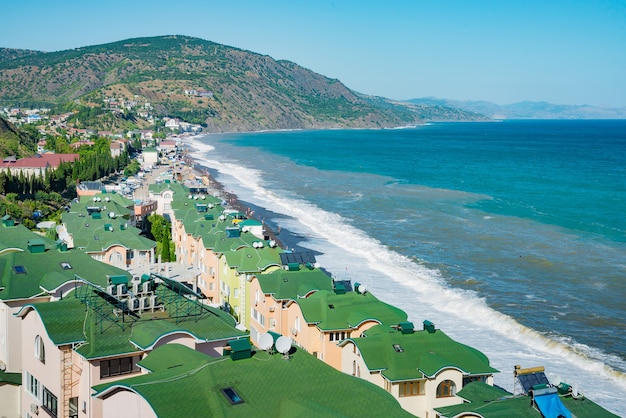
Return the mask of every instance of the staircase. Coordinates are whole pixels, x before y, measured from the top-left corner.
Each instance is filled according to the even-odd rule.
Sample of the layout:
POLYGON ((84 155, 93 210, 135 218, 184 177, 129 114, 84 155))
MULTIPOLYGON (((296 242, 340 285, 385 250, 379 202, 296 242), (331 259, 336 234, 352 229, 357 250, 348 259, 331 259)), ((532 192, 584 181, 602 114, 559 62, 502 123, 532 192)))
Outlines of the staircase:
POLYGON ((61 371, 62 381, 61 388, 62 386, 62 398, 60 403, 62 411, 61 417, 69 417, 70 413, 69 408, 69 403, 72 396, 72 351, 71 346, 62 347, 62 361, 61 365, 62 369, 61 371))

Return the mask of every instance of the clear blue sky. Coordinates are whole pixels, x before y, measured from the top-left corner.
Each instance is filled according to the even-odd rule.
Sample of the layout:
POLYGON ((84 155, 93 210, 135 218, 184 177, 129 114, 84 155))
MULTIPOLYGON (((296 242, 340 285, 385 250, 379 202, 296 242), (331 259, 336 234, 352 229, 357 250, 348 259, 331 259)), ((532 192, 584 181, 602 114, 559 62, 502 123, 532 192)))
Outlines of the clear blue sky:
POLYGON ((277 0, 237 0, 119 1, 32 0, 27 2, 5 1, 1 8, 3 16, 0 28, 0 47, 53 51, 111 42, 135 37, 177 34, 193 36, 271 56, 276 59, 287 59, 326 76, 339 79, 351 89, 364 93, 396 99, 406 99, 431 96, 459 100, 484 100, 505 104, 526 100, 568 104, 586 104, 610 107, 626 107, 626 0, 501 0, 497 1, 463 0, 277 0))

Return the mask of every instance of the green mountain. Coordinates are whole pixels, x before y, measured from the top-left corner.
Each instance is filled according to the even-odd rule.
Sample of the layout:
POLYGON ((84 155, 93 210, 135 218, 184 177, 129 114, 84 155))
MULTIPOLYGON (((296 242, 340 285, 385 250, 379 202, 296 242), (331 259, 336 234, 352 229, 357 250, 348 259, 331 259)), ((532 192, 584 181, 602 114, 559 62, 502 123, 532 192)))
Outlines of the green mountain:
MULTIPOLYGON (((107 44, 55 52, 46 52, 0 49, 0 106, 53 106, 68 103, 78 103, 94 108, 103 105, 105 99, 112 98, 133 101, 149 109, 154 116, 169 116, 204 125, 209 132, 273 129, 303 129, 357 127, 389 127, 420 123, 426 120, 474 120, 486 118, 481 115, 447 107, 404 103, 360 94, 349 89, 339 81, 313 72, 294 63, 196 38, 184 36, 162 36, 131 39, 107 44), (204 94, 184 94, 196 90, 204 94)), ((141 127, 141 119, 125 110, 125 117, 118 120, 135 122, 141 127)), ((108 118, 113 127, 116 119, 108 118)))

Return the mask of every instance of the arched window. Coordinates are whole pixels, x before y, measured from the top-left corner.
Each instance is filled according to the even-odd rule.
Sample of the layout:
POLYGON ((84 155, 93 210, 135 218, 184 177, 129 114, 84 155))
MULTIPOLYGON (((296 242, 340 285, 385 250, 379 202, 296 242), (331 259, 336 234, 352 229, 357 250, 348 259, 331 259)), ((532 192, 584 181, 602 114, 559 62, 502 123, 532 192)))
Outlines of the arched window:
POLYGON ((38 360, 45 364, 45 349, 42 338, 38 335, 37 335, 35 339, 35 355, 38 360))
POLYGON ((456 389, 455 384, 453 381, 449 380, 445 380, 438 385, 437 390, 437 395, 436 393, 437 398, 441 398, 450 397, 454 396, 456 393, 456 389))

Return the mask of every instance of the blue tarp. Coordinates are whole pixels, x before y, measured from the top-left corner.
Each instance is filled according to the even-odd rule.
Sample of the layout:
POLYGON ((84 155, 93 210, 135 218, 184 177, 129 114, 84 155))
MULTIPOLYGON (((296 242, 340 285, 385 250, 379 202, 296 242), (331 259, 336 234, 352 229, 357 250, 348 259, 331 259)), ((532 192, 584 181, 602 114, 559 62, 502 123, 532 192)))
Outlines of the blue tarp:
POLYGON ((547 395, 535 396, 534 400, 543 416, 546 418, 560 418, 558 417, 571 418, 571 412, 563 405, 557 394, 545 394, 547 395))

